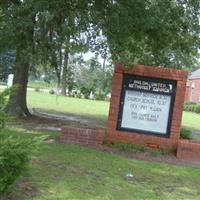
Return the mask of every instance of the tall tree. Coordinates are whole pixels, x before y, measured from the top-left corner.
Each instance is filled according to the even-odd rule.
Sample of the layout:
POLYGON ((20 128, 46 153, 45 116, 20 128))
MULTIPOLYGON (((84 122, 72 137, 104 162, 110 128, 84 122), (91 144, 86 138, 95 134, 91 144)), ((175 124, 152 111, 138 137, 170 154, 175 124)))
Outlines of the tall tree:
POLYGON ((61 86, 61 94, 66 96, 66 85, 67 81, 66 78, 68 66, 68 60, 69 54, 73 54, 77 52, 83 51, 86 46, 87 42, 83 35, 84 32, 87 31, 88 3, 87 1, 62 1, 66 3, 62 3, 49 3, 49 8, 47 12, 43 16, 43 22, 40 27, 39 33, 43 33, 43 40, 38 46, 44 45, 41 49, 47 48, 46 49, 47 56, 45 56, 41 53, 40 53, 42 61, 44 59, 46 63, 50 63, 51 67, 55 70, 58 84, 57 84, 59 89, 61 86))
MULTIPOLYGON (((54 68, 57 74, 59 84, 60 82, 60 68, 62 65, 63 60, 62 55, 63 45, 65 50, 69 46, 67 42, 66 38, 72 39, 74 42, 69 44, 76 44, 76 40, 77 36, 81 32, 82 28, 87 28, 86 24, 88 5, 88 1, 76 1, 72 0, 70 1, 64 0, 55 2, 54 1, 14 0, 16 1, 10 0, 6 1, 2 0, 0 3, 0 17, 1 15, 0 24, 1 31, 0 36, 1 45, 7 49, 16 49, 16 59, 14 69, 14 79, 13 83, 18 85, 18 89, 15 94, 11 95, 7 106, 6 111, 17 116, 26 116, 30 114, 28 110, 26 100, 28 76, 29 69, 31 65, 42 63, 46 65, 50 63, 54 68), (60 52, 60 58, 58 57, 60 52)), ((69 52, 68 49, 65 53, 69 52)), ((65 60, 65 66, 67 63, 65 60)))
POLYGON ((28 115, 30 114, 27 107, 26 100, 26 91, 28 80, 28 73, 30 65, 31 55, 32 50, 33 46, 33 42, 34 26, 36 14, 33 9, 31 4, 26 4, 19 0, 14 1, 1 1, 1 7, 3 22, 1 23, 4 35, 0 38, 6 41, 7 43, 6 47, 8 47, 16 50, 16 56, 14 70, 14 78, 13 83, 18 84, 18 88, 16 92, 10 96, 9 102, 7 108, 6 106, 6 111, 13 114, 20 116, 28 115))

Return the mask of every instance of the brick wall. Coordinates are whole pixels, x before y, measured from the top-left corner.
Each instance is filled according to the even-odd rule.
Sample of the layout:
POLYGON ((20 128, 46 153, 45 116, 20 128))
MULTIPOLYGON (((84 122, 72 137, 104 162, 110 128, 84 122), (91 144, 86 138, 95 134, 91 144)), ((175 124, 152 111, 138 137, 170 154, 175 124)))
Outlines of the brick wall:
POLYGON ((88 129, 82 128, 68 127, 66 126, 61 128, 61 132, 62 132, 59 139, 60 139, 60 142, 65 143, 79 144, 83 145, 94 146, 98 146, 102 145, 105 138, 106 132, 105 130, 101 129, 88 129))
POLYGON ((177 158, 186 160, 199 161, 200 161, 200 143, 191 142, 187 140, 180 140, 178 144, 177 153, 177 158))
POLYGON ((112 92, 110 106, 108 122, 108 138, 109 142, 118 141, 128 142, 132 142, 136 144, 144 145, 145 146, 149 144, 157 146, 161 148, 169 148, 176 149, 179 141, 181 123, 183 106, 185 93, 187 75, 186 71, 156 67, 145 66, 141 65, 136 66, 131 69, 125 68, 122 65, 118 64, 115 67, 115 71, 112 83, 112 92), (168 79, 177 81, 177 87, 175 100, 171 128, 171 133, 169 138, 167 138, 151 135, 142 134, 135 132, 128 132, 116 130, 118 117, 119 108, 121 91, 122 84, 123 74, 127 74, 159 78, 168 79))
POLYGON ((187 96, 186 94, 185 100, 187 101, 191 101, 196 103, 200 103, 200 79, 188 79, 187 96), (192 89, 192 84, 195 87, 193 88, 192 89))

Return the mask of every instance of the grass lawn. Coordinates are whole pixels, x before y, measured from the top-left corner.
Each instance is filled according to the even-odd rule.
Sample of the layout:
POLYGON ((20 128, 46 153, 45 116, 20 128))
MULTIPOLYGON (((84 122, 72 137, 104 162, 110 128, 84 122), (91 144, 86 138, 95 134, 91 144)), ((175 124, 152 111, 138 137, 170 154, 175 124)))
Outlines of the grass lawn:
POLYGON ((200 130, 200 114, 193 113, 191 112, 184 112, 183 114, 182 125, 196 130, 200 130))
MULTIPOLYGON (((47 94, 36 92, 28 92, 28 101, 29 107, 39 108, 42 109, 54 112, 59 112, 70 113, 79 115, 83 115, 92 117, 106 121, 107 119, 109 108, 109 102, 103 101, 98 101, 82 99, 73 98, 67 97, 63 97, 59 96, 56 101, 56 96, 54 95, 47 94)), ((184 112, 183 115, 182 125, 185 126, 189 127, 193 129, 200 130, 200 115, 194 113, 184 112)))
MULTIPOLYGON (((198 167, 190 167, 178 166, 142 161, 128 159, 121 156, 112 154, 74 145, 59 144, 55 142, 51 144, 41 144, 39 151, 30 164, 28 172, 25 172, 21 178, 21 182, 12 192, 13 199, 28 200, 85 200, 128 200, 147 199, 158 200, 163 199, 174 200, 187 199, 200 200, 200 171, 198 167), (128 172, 134 173, 134 178, 128 179, 125 177, 128 172)), ((44 135, 48 135, 52 138, 56 138, 59 133, 53 132, 28 131, 21 128, 12 127, 0 132, 0 134, 15 135, 26 137, 30 137, 44 135)))
POLYGON ((102 119, 107 119, 109 108, 109 102, 105 101, 97 101, 93 100, 81 99, 69 97, 65 97, 59 96, 56 99, 56 95, 51 95, 47 93, 33 92, 28 92, 28 103, 29 107, 39 108, 42 109, 55 112, 61 112, 75 114, 80 115, 84 115, 92 117, 94 117, 102 119))

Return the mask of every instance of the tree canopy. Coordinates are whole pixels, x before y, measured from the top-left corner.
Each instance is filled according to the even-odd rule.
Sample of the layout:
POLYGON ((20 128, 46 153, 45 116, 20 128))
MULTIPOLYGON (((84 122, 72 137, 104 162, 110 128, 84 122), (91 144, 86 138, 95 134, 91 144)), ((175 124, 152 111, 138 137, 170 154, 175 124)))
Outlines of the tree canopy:
POLYGON ((55 70, 57 75, 58 82, 66 85, 66 73, 69 60, 69 54, 90 50, 101 55, 104 61, 109 57, 115 62, 120 62, 126 65, 142 64, 177 68, 192 67, 197 66, 199 59, 199 36, 200 26, 199 22, 200 16, 200 4, 199 0, 111 0, 61 0, 57 1, 23 0, 0 0, 0 48, 1 52, 16 51, 16 56, 14 70, 14 83, 21 85, 18 94, 11 96, 9 105, 15 105, 9 111, 21 113, 24 109, 28 113, 26 102, 26 92, 29 70, 41 65, 48 70, 55 70))
POLYGON ((191 0, 187 1, 183 0, 147 0, 143 1, 131 0, 118 0, 114 1, 101 1, 98 5, 98 12, 94 13, 95 17, 102 19, 98 19, 97 24, 103 30, 103 34, 107 36, 107 41, 113 60, 122 62, 126 64, 142 64, 177 68, 192 67, 198 64, 199 53, 198 52, 200 43, 199 39, 200 29, 200 25, 199 21, 200 17, 200 1, 196 0, 191 0))

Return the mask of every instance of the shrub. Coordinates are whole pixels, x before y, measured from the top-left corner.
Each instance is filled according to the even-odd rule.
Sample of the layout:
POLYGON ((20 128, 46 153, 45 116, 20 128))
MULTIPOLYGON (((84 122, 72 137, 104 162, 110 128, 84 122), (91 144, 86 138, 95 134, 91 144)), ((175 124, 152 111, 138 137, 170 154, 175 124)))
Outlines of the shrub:
POLYGON ((53 94, 51 95, 55 94, 55 91, 52 89, 50 89, 49 92, 49 94, 53 94))
POLYGON ((195 105, 194 110, 195 113, 200 113, 200 105, 195 105))
POLYGON ((82 94, 81 93, 77 93, 76 97, 78 98, 82 98, 82 94))
POLYGON ((0 129, 4 128, 6 120, 8 117, 8 116, 4 111, 4 109, 7 103, 8 97, 11 94, 15 92, 18 87, 19 86, 14 86, 10 88, 5 90, 4 91, 0 93, 0 129))
POLYGON ((185 102, 185 105, 195 105, 197 103, 193 102, 189 101, 190 102, 185 102))
POLYGON ((102 93, 98 93, 100 94, 96 94, 95 97, 96 100, 105 100, 106 99, 106 95, 102 93))
POLYGON ((180 133, 180 138, 183 139, 192 139, 192 131, 190 129, 183 127, 182 126, 180 133))
MULTIPOLYGON (((25 169, 30 159, 32 154, 35 150, 42 138, 34 139, 28 139, 5 136, 0 135, 0 194, 4 194, 8 192, 11 187, 17 179, 22 173, 25 169)), ((4 128, 6 120, 9 116, 4 113, 4 109, 7 102, 7 96, 13 93, 18 87, 16 86, 9 89, 7 89, 0 93, 0 130, 4 128)))
POLYGON ((36 92, 40 92, 41 91, 40 87, 35 87, 34 91, 36 92))
POLYGON ((184 105, 184 110, 190 112, 200 113, 200 104, 198 104, 191 102, 186 102, 184 105))
POLYGON ((36 138, 38 139, 26 139, 18 137, 4 136, 0 136, 0 174, 1 172, 0 181, 0 194, 4 194, 8 192, 11 187, 26 168, 28 163, 31 158, 32 154, 34 153, 36 148, 41 140, 42 139, 36 138))

